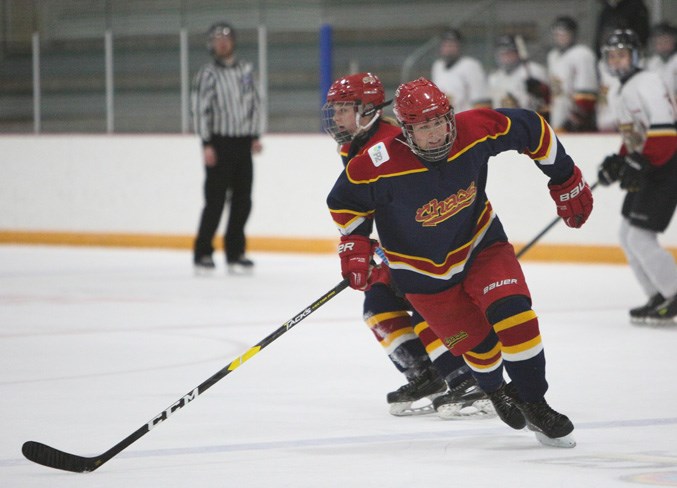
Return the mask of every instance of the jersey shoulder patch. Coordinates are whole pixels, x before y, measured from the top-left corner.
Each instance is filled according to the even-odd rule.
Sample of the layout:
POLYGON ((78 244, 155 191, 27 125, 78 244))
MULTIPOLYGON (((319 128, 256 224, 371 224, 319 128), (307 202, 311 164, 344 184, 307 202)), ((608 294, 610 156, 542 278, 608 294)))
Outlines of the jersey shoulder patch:
POLYGON ((426 167, 413 155, 401 135, 382 140, 369 147, 366 152, 351 159, 346 168, 346 175, 351 182, 358 184, 367 184, 382 178, 398 176, 409 173, 427 171, 426 167))
POLYGON ((388 161, 390 158, 386 147, 383 142, 379 142, 369 148, 367 152, 369 155, 374 166, 377 167, 388 161))

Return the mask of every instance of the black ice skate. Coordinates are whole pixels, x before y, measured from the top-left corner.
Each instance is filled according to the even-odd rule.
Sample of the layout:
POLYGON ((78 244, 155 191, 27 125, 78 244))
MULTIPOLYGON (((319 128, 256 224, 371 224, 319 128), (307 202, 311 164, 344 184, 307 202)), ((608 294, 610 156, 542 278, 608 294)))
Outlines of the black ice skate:
POLYGON ((574 430, 574 426, 568 417, 553 410, 544 399, 537 402, 523 402, 516 399, 516 403, 526 419, 527 427, 534 432, 538 441, 545 445, 555 447, 573 448, 576 444, 575 440, 571 434, 574 430))
POLYGON ((215 270, 215 264, 211 255, 205 255, 194 259, 194 271, 197 276, 205 276, 213 274, 215 270))
POLYGON ((444 393, 447 389, 446 382, 433 370, 428 369, 395 391, 387 394, 387 401, 390 406, 390 414, 397 416, 409 416, 433 413, 434 409, 431 403, 421 406, 412 406, 414 403, 426 398, 431 402, 436 397, 444 393))
POLYGON ((665 300, 648 313, 645 322, 652 325, 664 325, 677 324, 677 294, 672 297, 665 300))
POLYGON ((494 407, 497 414, 501 420, 513 429, 520 430, 526 426, 526 419, 518 407, 515 399, 516 395, 516 391, 511 383, 506 385, 505 383, 497 390, 488 394, 490 400, 494 407))
POLYGON ((252 275, 254 268, 254 262, 250 259, 242 256, 236 260, 227 262, 227 270, 228 274, 233 275, 252 275))
POLYGON ((654 309, 665 301, 665 299, 660 293, 656 293, 658 294, 653 295, 646 304, 632 309, 629 312, 630 318, 630 322, 634 324, 642 324, 647 323, 648 316, 654 309))
POLYGON ((472 417, 476 418, 481 417, 487 418, 495 416, 496 412, 489 398, 485 392, 481 390, 475 379, 472 377, 465 380, 458 385, 452 388, 446 393, 433 399, 433 406, 439 417, 446 420, 458 419, 472 417))

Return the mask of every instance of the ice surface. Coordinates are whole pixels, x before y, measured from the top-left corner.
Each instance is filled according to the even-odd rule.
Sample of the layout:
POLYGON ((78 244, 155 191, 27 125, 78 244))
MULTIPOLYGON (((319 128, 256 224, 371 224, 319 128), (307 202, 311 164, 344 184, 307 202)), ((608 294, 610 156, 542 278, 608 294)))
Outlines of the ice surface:
POLYGON ((73 474, 42 467, 21 457, 22 442, 36 440, 75 454, 94 455, 106 451, 283 324, 341 281, 336 257, 257 253, 255 276, 227 276, 221 266, 214 277, 193 277, 190 252, 174 251, 24 246, 0 246, 0 488, 64 487, 353 487, 496 486, 521 488, 646 486, 677 486, 677 327, 661 329, 631 326, 626 310, 645 301, 627 266, 524 263, 548 356, 549 403, 573 419, 578 446, 572 450, 542 447, 531 432, 514 432, 497 419, 444 421, 432 416, 399 418, 389 415, 384 395, 404 382, 361 320, 361 294, 348 288, 184 408, 92 474, 73 474))

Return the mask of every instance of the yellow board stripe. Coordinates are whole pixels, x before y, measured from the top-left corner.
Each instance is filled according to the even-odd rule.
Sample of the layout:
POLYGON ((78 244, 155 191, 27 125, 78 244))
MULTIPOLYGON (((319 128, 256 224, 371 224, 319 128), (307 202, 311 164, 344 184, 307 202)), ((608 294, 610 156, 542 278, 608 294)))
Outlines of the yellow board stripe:
POLYGON ((232 371, 239 367, 254 356, 261 350, 261 346, 254 346, 247 351, 242 355, 236 359, 229 365, 228 370, 232 371))
POLYGON ((532 310, 528 310, 528 311, 520 313, 498 322, 494 325, 494 329, 497 333, 510 328, 527 322, 537 317, 535 312, 532 310))
MULTIPOLYGON (((90 246, 148 248, 192 249, 195 236, 189 235, 116 233, 0 230, 0 244, 90 246)), ((539 243, 521 257, 521 261, 628 264, 624 254, 620 246, 600 245, 587 245, 539 243)), ((339 238, 293 237, 263 236, 247 236, 247 250, 251 252, 267 252, 317 254, 335 254, 339 238)), ((677 246, 666 249, 677 259, 677 246)), ((215 239, 215 249, 222 249, 222 239, 215 239)), ((520 251, 521 245, 513 242, 516 252, 520 251)))

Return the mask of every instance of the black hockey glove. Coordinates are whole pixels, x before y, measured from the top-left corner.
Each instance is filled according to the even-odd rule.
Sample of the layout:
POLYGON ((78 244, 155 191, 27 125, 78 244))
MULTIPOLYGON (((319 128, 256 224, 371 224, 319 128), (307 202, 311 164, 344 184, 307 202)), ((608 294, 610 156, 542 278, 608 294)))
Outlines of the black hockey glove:
POLYGON ((526 88, 527 92, 532 96, 540 99, 547 100, 549 92, 549 88, 546 84, 535 78, 531 77, 525 80, 526 88))
POLYGON ((636 152, 626 155, 624 159, 624 165, 621 171, 621 188, 631 192, 639 191, 642 187, 644 176, 650 167, 649 161, 643 156, 636 152))
POLYGON ((615 154, 607 156, 598 169, 598 182, 604 186, 608 186, 617 181, 621 178, 621 174, 625 164, 625 160, 622 156, 615 154))

